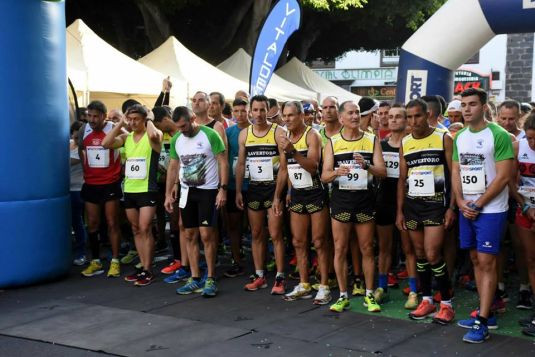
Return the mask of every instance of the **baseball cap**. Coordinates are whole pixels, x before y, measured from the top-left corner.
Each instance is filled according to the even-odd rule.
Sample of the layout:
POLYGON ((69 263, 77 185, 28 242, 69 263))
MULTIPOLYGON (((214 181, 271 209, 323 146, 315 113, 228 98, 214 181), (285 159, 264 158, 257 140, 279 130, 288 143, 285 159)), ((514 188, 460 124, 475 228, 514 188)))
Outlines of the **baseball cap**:
POLYGON ((447 108, 447 111, 450 112, 450 111, 455 112, 461 112, 461 101, 459 100, 454 100, 450 102, 447 108))

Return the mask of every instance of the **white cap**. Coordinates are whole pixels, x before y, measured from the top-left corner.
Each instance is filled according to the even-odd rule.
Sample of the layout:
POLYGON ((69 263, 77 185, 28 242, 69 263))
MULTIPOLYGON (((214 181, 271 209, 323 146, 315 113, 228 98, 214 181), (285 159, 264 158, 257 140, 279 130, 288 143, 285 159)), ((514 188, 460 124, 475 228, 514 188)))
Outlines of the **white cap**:
POLYGON ((461 101, 459 100, 454 100, 450 102, 447 108, 447 112, 461 112, 461 101))

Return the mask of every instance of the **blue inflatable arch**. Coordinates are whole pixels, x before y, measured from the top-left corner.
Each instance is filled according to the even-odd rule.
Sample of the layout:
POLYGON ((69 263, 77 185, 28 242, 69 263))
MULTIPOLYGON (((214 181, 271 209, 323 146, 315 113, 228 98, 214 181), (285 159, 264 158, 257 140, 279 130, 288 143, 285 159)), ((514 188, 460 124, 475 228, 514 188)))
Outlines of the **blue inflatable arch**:
POLYGON ((427 94, 440 94, 449 101, 453 93, 453 72, 496 35, 503 34, 535 32, 535 0, 448 0, 402 47, 399 65, 396 101, 404 103, 427 94))
POLYGON ((70 213, 69 182, 69 125, 67 99, 65 32, 65 1, 24 0, 20 1, 0 1, 0 20, 2 27, 0 38, 2 53, 0 60, 0 95, 2 107, 0 138, 0 272, 0 287, 18 286, 55 278, 68 272, 70 265, 70 213))

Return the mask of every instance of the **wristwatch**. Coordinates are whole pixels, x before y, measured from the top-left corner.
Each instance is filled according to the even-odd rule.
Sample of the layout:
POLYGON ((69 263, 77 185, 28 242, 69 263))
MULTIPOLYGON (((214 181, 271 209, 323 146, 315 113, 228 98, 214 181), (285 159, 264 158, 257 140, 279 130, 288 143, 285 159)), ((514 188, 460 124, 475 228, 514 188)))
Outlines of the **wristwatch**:
POLYGON ((286 154, 289 156, 291 156, 295 155, 295 154, 297 151, 295 148, 286 154))
POLYGON ((224 185, 219 184, 218 187, 219 188, 225 190, 223 191, 227 191, 228 189, 228 185, 226 184, 222 184, 224 185))

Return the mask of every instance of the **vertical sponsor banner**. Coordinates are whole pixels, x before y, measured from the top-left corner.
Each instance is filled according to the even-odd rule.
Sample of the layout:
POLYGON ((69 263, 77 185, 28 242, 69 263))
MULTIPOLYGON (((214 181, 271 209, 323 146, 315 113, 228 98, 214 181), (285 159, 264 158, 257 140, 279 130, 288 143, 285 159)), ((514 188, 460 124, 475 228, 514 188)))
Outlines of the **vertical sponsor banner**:
POLYGON ((259 35, 252 58, 249 91, 252 96, 262 94, 265 92, 279 58, 288 39, 300 26, 301 14, 300 6, 297 0, 280 0, 272 9, 264 22, 259 35))
POLYGON ((427 95, 427 80, 428 70, 407 70, 407 76, 405 98, 408 100, 413 100, 421 97, 427 95))

